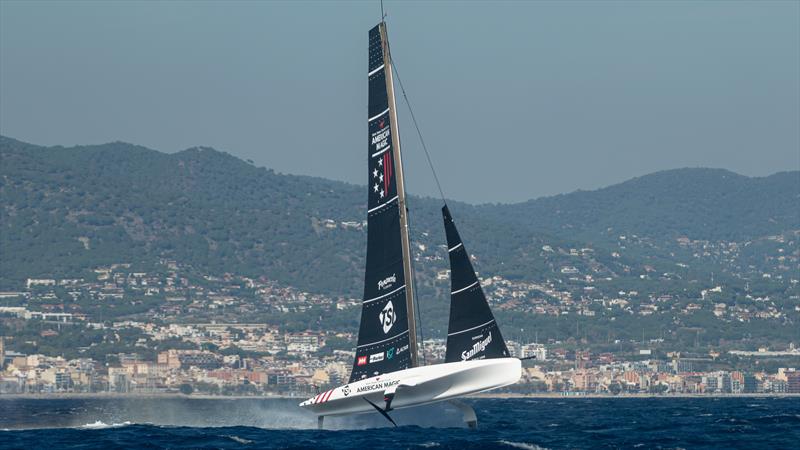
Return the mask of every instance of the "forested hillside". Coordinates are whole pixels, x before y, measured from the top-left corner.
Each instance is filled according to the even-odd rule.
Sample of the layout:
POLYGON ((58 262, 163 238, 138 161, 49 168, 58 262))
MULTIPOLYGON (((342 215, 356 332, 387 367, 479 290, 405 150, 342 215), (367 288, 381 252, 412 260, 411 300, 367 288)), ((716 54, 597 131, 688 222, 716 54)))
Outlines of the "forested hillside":
MULTIPOLYGON (((28 277, 76 275, 99 265, 121 262, 151 265, 162 259, 174 259, 208 273, 232 273, 273 279, 314 292, 360 295, 366 232, 358 227, 342 227, 342 222, 363 222, 366 195, 362 187, 317 178, 279 174, 247 163, 228 154, 208 148, 194 148, 170 155, 126 143, 71 147, 41 147, 1 137, 0 191, 2 219, 0 277, 3 288, 17 287, 28 277)), ((480 271, 513 279, 538 280, 559 272, 560 267, 586 264, 617 275, 639 276, 643 265, 672 267, 682 257, 674 242, 680 237, 713 241, 745 241, 800 228, 800 172, 786 172, 763 178, 750 178, 717 169, 683 169, 655 173, 600 190, 559 195, 511 205, 500 204, 473 206, 454 202, 450 207, 480 271), (590 260, 573 261, 558 252, 543 252, 543 246, 565 249, 591 247, 594 252, 590 260), (617 256, 619 236, 628 234, 650 240, 617 256)), ((413 241, 426 247, 419 251, 423 279, 444 267, 435 250, 444 242, 438 200, 411 198, 413 241)))
POLYGON ((537 229, 560 233, 591 237, 632 233, 657 238, 686 236, 692 239, 741 241, 798 228, 800 224, 800 172, 783 172, 762 178, 751 178, 721 169, 680 169, 658 172, 595 191, 584 191, 527 201, 512 208, 504 204, 483 207, 488 212, 503 216, 516 223, 527 224, 537 229))

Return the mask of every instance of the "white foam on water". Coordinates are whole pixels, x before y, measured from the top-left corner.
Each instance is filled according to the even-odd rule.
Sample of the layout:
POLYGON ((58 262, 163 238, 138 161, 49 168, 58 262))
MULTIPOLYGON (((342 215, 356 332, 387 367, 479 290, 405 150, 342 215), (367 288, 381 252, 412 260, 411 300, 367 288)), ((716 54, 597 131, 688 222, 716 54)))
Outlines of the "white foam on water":
POLYGON ((420 444, 419 445, 426 448, 435 447, 441 446, 441 444, 437 442, 434 442, 430 441, 432 442, 427 442, 420 444))
POLYGON ((225 437, 227 437, 232 440, 238 443, 243 444, 249 444, 254 442, 254 441, 246 439, 233 435, 229 435, 225 437))
POLYGON ((114 428, 126 426, 131 424, 131 422, 127 421, 119 423, 108 424, 99 420, 92 423, 88 423, 78 427, 78 428, 83 429, 97 429, 114 428))
POLYGON ((522 442, 517 442, 504 440, 500 440, 499 443, 512 447, 527 450, 548 450, 545 448, 534 444, 522 442))

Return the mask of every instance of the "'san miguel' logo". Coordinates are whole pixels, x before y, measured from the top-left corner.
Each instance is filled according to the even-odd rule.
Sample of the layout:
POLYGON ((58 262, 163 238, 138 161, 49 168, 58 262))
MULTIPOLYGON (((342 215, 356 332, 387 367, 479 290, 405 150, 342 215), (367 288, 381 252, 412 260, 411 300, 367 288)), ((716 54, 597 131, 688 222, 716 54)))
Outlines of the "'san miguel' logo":
POLYGON ((480 341, 474 343, 471 349, 462 352, 461 356, 464 361, 468 360, 472 358, 479 353, 483 352, 486 348, 492 341, 492 336, 491 331, 488 336, 484 339, 480 341))

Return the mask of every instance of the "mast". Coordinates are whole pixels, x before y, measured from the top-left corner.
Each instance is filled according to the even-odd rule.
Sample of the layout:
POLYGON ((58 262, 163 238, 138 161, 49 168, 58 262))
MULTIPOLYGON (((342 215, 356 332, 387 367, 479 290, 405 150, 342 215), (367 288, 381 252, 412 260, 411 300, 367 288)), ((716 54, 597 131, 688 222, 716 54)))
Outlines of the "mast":
POLYGON ((414 279, 411 264, 411 258, 409 232, 405 194, 403 170, 393 82, 393 75, 391 58, 385 20, 379 24, 380 30, 386 79, 386 90, 388 95, 391 132, 391 144, 394 151, 394 164, 397 169, 396 179, 399 211, 402 250, 404 271, 407 277, 405 291, 408 322, 410 355, 412 368, 418 366, 418 350, 416 332, 416 323, 414 305, 414 279))

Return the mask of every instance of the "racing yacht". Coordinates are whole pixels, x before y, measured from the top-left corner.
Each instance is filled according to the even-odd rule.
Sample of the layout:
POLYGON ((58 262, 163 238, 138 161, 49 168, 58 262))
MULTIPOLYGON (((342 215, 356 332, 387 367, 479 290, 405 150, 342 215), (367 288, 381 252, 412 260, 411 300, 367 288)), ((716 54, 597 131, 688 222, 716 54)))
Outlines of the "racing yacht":
POLYGON ((299 405, 318 416, 318 426, 322 429, 324 417, 377 411, 396 426, 389 411, 447 400, 462 412, 466 424, 471 428, 478 427, 474 409, 457 398, 517 383, 521 375, 521 360, 510 355, 446 203, 442 208, 451 272, 451 298, 445 362, 433 365, 419 365, 414 300, 414 284, 410 250, 408 222, 393 81, 392 63, 385 21, 369 30, 368 75, 369 96, 368 107, 368 232, 364 290, 360 326, 355 356, 348 384, 318 394, 299 405))

